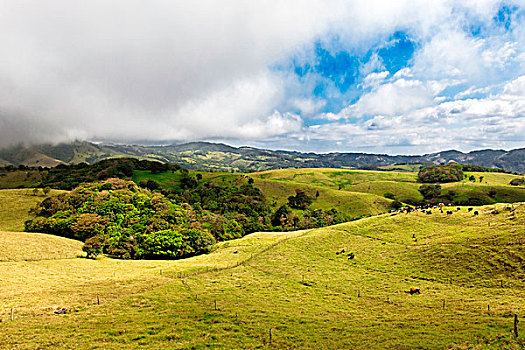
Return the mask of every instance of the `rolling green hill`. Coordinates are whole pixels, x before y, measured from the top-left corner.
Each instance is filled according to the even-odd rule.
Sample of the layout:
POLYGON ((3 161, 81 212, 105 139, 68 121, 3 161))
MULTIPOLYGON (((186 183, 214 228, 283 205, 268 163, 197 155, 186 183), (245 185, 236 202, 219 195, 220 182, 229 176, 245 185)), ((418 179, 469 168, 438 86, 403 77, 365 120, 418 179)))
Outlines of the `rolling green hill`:
POLYGON ((212 254, 176 261, 139 261, 70 259, 64 260, 0 262, 2 283, 0 287, 2 328, 0 343, 1 348, 57 348, 57 338, 62 348, 103 348, 108 349, 151 348, 277 348, 336 349, 346 348, 381 349, 388 348, 521 349, 525 344, 523 334, 516 340, 512 337, 513 317, 516 312, 523 323, 525 310, 525 279, 523 239, 525 232, 525 204, 480 207, 478 217, 464 208, 451 215, 417 213, 379 216, 325 228, 297 232, 253 234, 237 240, 224 242, 212 254), (53 316, 53 310, 59 307, 71 308, 71 313, 53 316), (421 294, 409 295, 410 288, 420 288, 421 294), (10 309, 14 308, 14 321, 9 321, 10 309), (356 254, 354 260, 347 257, 349 252, 356 254))
MULTIPOLYGON (((389 211, 392 200, 388 194, 394 195, 394 199, 407 203, 419 203, 424 199, 419 189, 422 184, 417 182, 417 173, 405 172, 387 172, 362 170, 322 169, 285 169, 245 174, 195 172, 202 175, 204 183, 210 182, 229 183, 233 186, 236 179, 248 176, 254 179, 255 186, 262 190, 263 194, 278 206, 286 203, 288 196, 293 195, 296 189, 302 189, 313 198, 319 192, 319 197, 312 203, 311 208, 327 210, 334 208, 352 218, 360 217, 364 215, 374 215, 389 211)), ((442 193, 450 197, 439 200, 462 205, 475 205, 502 202, 507 203, 525 201, 525 186, 509 186, 510 180, 520 176, 504 173, 465 173, 469 176, 474 174, 477 182, 472 182, 467 179, 457 183, 442 184, 442 193), (479 181, 479 176, 484 176, 482 184, 479 181)), ((155 180, 168 188, 179 189, 180 172, 168 172, 153 174, 149 171, 134 171, 134 181, 138 183, 142 180, 155 180)))
POLYGON ((52 167, 62 163, 73 164, 82 162, 93 163, 108 158, 129 157, 175 163, 189 169, 198 170, 228 171, 260 171, 283 168, 353 168, 366 169, 379 168, 389 170, 404 170, 417 171, 421 164, 446 164, 451 161, 464 164, 473 164, 486 167, 525 172, 525 148, 508 151, 500 150, 483 150, 464 153, 453 150, 415 156, 355 153, 333 153, 323 154, 268 150, 251 147, 234 147, 220 143, 198 142, 159 146, 104 144, 76 141, 71 143, 35 145, 25 147, 21 145, 0 149, 0 159, 14 166, 24 165, 52 167))

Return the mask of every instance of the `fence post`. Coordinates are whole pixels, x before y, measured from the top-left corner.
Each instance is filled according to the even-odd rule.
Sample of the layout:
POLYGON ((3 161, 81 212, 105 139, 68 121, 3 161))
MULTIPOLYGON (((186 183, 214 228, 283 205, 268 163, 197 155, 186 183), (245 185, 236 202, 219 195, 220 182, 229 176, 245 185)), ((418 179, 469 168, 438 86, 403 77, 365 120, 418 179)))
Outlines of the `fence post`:
POLYGON ((518 314, 516 313, 514 316, 514 332, 516 339, 518 336, 518 322, 519 322, 518 318, 518 314))
POLYGON ((14 319, 14 308, 11 308, 11 321, 15 320, 14 319))
POLYGON ((272 341, 272 328, 270 328, 269 333, 269 342, 271 345, 272 341))

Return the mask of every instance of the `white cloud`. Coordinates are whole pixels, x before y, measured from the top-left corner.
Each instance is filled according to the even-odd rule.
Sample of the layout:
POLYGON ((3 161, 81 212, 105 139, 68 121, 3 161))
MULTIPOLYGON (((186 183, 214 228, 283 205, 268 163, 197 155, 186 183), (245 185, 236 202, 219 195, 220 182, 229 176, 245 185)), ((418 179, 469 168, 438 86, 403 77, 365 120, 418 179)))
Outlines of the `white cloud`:
POLYGON ((365 88, 372 86, 376 86, 386 79, 389 75, 390 73, 387 71, 384 71, 376 73, 376 72, 368 74, 363 80, 362 86, 365 88))
POLYGON ((523 131, 523 78, 508 81, 525 73, 525 19, 516 18, 511 32, 503 33, 494 29, 482 38, 474 38, 462 29, 472 17, 484 24, 491 22, 500 0, 437 1, 323 0, 259 1, 176 1, 154 0, 148 2, 116 0, 110 2, 99 0, 84 2, 49 0, 45 5, 35 0, 6 0, 0 4, 0 144, 24 141, 60 141, 75 138, 123 141, 144 140, 234 139, 239 140, 295 139, 332 140, 345 144, 348 138, 363 145, 425 145, 430 148, 435 143, 425 135, 446 132, 440 139, 453 143, 454 138, 475 143, 475 134, 489 144, 495 144, 498 129, 504 139, 519 139, 517 131, 523 131), (330 122, 356 116, 360 124, 335 123, 306 128, 302 117, 291 113, 298 110, 306 118, 331 105, 332 91, 321 97, 307 95, 315 86, 318 77, 297 79, 273 66, 299 56, 315 65, 312 48, 318 40, 334 51, 365 52, 397 30, 406 30, 418 43, 412 66, 400 70, 392 76, 384 68, 376 53, 359 70, 365 77, 362 87, 370 90, 345 109, 321 115, 330 122), (470 87, 454 97, 443 97, 444 91, 461 83, 470 87), (481 99, 453 100, 500 90, 503 86, 503 92, 481 99), (486 126, 465 126, 466 123, 492 123, 486 126))
POLYGON ((416 80, 406 80, 402 78, 390 83, 386 83, 375 88, 369 93, 365 94, 354 104, 342 110, 339 114, 341 118, 358 117, 366 115, 393 115, 408 112, 414 109, 426 106, 432 103, 432 96, 429 90, 425 86, 423 82, 416 80))
POLYGON ((321 99, 305 98, 296 98, 298 99, 293 99, 291 102, 293 106, 300 110, 302 114, 310 115, 318 111, 326 105, 326 101, 321 99))
POLYGON ((346 148, 357 149, 373 149, 378 152, 418 154, 454 148, 464 150, 470 150, 482 148, 512 148, 523 147, 525 136, 525 76, 521 76, 506 84, 502 92, 485 98, 449 101, 417 109, 407 113, 388 116, 380 114, 359 123, 350 124, 339 122, 309 128, 307 132, 312 140, 341 142, 346 148))

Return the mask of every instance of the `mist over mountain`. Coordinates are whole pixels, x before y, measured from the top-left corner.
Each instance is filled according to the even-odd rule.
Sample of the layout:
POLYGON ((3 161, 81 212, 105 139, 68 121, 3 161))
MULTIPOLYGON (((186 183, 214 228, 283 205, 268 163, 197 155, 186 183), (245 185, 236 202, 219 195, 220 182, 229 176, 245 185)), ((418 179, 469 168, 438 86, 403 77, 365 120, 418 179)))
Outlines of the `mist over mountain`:
POLYGON ((399 164, 429 163, 442 164, 452 161, 465 164, 473 164, 486 167, 499 168, 514 172, 525 172, 525 148, 510 150, 479 150, 466 153, 451 150, 421 155, 398 155, 355 153, 331 153, 323 154, 261 149, 252 147, 235 147, 220 143, 196 142, 164 146, 97 144, 89 142, 74 142, 54 145, 48 144, 25 146, 21 145, 0 149, 0 166, 33 166, 52 167, 62 164, 70 164, 83 162, 93 163, 103 159, 118 157, 133 157, 175 163, 189 169, 220 171, 258 171, 282 168, 355 168, 368 169, 399 164))

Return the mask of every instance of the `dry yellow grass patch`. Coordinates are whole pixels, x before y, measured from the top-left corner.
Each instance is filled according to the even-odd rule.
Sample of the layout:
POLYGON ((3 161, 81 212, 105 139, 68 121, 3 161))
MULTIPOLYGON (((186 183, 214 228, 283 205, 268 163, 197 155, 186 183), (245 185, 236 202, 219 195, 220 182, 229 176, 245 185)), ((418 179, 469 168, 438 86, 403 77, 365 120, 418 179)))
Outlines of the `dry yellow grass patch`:
MULTIPOLYGON (((5 189, 0 191, 0 230, 7 231, 15 231, 20 232, 24 230, 24 222, 32 218, 32 216, 29 211, 38 203, 42 201, 46 198, 43 194, 42 189, 38 189, 38 195, 34 196, 33 189, 5 189)), ((51 190, 47 196, 54 196, 66 191, 51 190)))

